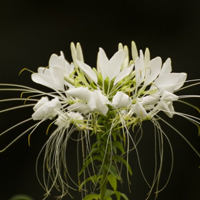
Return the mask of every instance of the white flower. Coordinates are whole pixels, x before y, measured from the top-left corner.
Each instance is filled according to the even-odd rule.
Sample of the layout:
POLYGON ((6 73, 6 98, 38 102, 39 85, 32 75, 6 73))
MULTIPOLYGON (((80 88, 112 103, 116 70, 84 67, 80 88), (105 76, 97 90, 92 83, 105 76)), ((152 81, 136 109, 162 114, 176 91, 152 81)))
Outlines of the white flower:
POLYGON ((109 61, 103 49, 101 47, 98 54, 98 61, 97 59, 98 65, 97 63, 98 68, 98 72, 102 73, 103 80, 104 80, 108 77, 110 81, 115 78, 114 85, 131 73, 131 72, 133 69, 133 65, 121 71, 121 66, 123 63, 125 58, 125 54, 123 50, 121 49, 116 52, 109 61))
POLYGON ((126 108, 130 106, 132 101, 131 102, 131 98, 126 94, 120 91, 118 91, 115 95, 112 100, 112 104, 115 108, 120 109, 118 108, 126 107, 126 108))
POLYGON ((136 114, 136 116, 137 118, 142 120, 146 118, 148 115, 148 114, 145 109, 141 103, 142 102, 137 101, 132 107, 130 111, 129 115, 136 114))
POLYGON ((60 127, 62 126, 63 127, 67 129, 70 125, 71 123, 75 123, 76 125, 76 122, 79 127, 81 125, 79 124, 81 120, 82 121, 84 119, 82 115, 80 113, 74 112, 68 112, 66 113, 59 113, 58 118, 56 120, 55 124, 60 127))
POLYGON ((186 79, 187 75, 186 73, 168 73, 170 74, 166 74, 159 77, 154 81, 150 89, 151 90, 158 89, 160 91, 167 90, 165 91, 173 92, 179 89, 184 83, 186 79))
POLYGON ((71 111, 76 111, 80 112, 84 114, 88 114, 91 110, 89 106, 88 106, 86 102, 75 102, 75 103, 69 106, 68 105, 68 110, 71 111))
POLYGON ((89 101, 87 105, 90 107, 91 111, 96 111, 104 115, 106 115, 108 111, 108 108, 106 104, 110 104, 110 103, 106 96, 105 96, 100 92, 102 91, 96 90, 94 91, 93 91, 90 97, 89 101))
POLYGON ((155 109, 160 110, 161 110, 167 115, 171 118, 172 118, 175 113, 173 105, 173 101, 177 101, 178 100, 178 96, 170 92, 166 91, 164 91, 161 98, 160 97, 160 102, 159 100, 158 104, 155 109))
POLYGON ((178 100, 178 96, 172 93, 167 91, 163 91, 162 94, 162 96, 159 96, 158 93, 154 94, 155 95, 150 95, 140 98, 137 99, 137 101, 136 105, 133 106, 132 111, 133 112, 137 114, 137 117, 144 119, 144 115, 145 117, 147 116, 152 117, 158 113, 158 112, 162 111, 166 114, 171 118, 175 113, 173 105, 173 101, 177 101, 178 100))
POLYGON ((150 56, 149 51, 150 50, 146 49, 145 54, 145 56, 144 56, 142 51, 140 51, 140 57, 136 58, 135 63, 135 71, 136 83, 136 87, 138 87, 140 86, 142 82, 144 82, 143 85, 145 87, 151 83, 153 81, 154 81, 159 74, 161 70, 161 66, 162 62, 160 57, 157 57, 151 60, 150 61, 150 56))
POLYGON ((57 115, 57 111, 61 106, 61 105, 58 98, 56 97, 53 99, 49 101, 47 97, 42 97, 33 108, 34 112, 32 115, 32 119, 35 120, 43 120, 44 118, 48 119, 52 119, 53 118, 57 115))
POLYGON ((82 62, 77 60, 78 61, 76 61, 79 67, 85 74, 91 83, 91 81, 94 81, 97 85, 97 76, 95 72, 93 71, 91 67, 86 64, 82 62))
POLYGON ((72 85, 65 81, 64 77, 69 77, 70 74, 74 71, 74 67, 72 63, 71 66, 65 59, 63 54, 62 51, 60 56, 55 55, 57 54, 52 54, 49 61, 49 68, 41 67, 38 68, 38 73, 33 73, 32 76, 32 80, 37 83, 53 89, 56 90, 60 90, 64 91, 65 90, 64 85, 68 85, 70 88, 71 86, 72 85))
POLYGON ((119 74, 121 67, 122 64, 124 60, 124 51, 122 50, 117 51, 112 57, 110 60, 107 57, 103 49, 101 48, 99 49, 98 60, 98 64, 99 68, 98 71, 102 73, 103 80, 104 80, 108 77, 110 81, 119 74))
MULTIPOLYGON (((107 57, 103 49, 101 47, 98 54, 97 63, 97 71, 102 74, 103 81, 107 78, 109 78, 109 81, 113 80, 115 77, 114 85, 124 78, 130 74, 133 69, 133 65, 124 69, 121 72, 121 68, 122 64, 123 63, 125 58, 124 59, 125 54, 123 50, 120 50, 116 52, 110 60, 107 57)), ((91 67, 84 63, 80 61, 76 60, 77 63, 80 69, 84 72, 86 76, 89 80, 90 82, 92 81, 97 84, 97 76, 93 69, 91 67)))
POLYGON ((148 95, 144 97, 141 98, 141 104, 144 106, 154 105, 159 101, 160 97, 158 94, 153 94, 155 95, 148 95))
POLYGON ((106 96, 105 96, 98 90, 91 91, 87 88, 81 87, 77 88, 73 88, 66 91, 66 94, 79 99, 79 100, 83 100, 83 103, 81 104, 82 108, 80 108, 80 104, 79 102, 71 105, 69 108, 74 110, 76 111, 83 111, 83 113, 87 113, 87 111, 96 111, 104 115, 106 115, 108 108, 106 105, 106 104, 110 104, 110 103, 106 96), (77 110, 76 109, 77 107, 77 110))
POLYGON ((176 91, 183 86, 184 82, 186 81, 187 75, 186 73, 171 73, 172 69, 171 64, 171 59, 168 58, 163 65, 158 78, 153 82, 151 87, 150 90, 152 90, 156 89, 159 91, 168 91, 174 93, 172 92, 176 91))
POLYGON ((118 46, 118 50, 123 50, 125 55, 124 61, 123 62, 121 66, 121 69, 124 69, 128 67, 129 65, 129 51, 127 46, 125 45, 124 47, 121 42, 120 44, 119 42, 118 46))
POLYGON ((71 53, 74 64, 76 61, 77 60, 84 62, 84 60, 82 50, 80 43, 77 43, 75 47, 75 44, 72 42, 70 46, 71 50, 71 53))

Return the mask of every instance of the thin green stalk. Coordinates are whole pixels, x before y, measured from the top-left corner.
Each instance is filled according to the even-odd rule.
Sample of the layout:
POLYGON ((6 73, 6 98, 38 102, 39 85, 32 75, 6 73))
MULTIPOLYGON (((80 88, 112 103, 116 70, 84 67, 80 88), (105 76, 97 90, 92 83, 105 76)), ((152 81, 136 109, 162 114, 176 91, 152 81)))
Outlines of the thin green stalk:
POLYGON ((102 173, 103 177, 102 178, 100 192, 100 200, 103 200, 105 196, 107 185, 107 170, 104 168, 102 173))

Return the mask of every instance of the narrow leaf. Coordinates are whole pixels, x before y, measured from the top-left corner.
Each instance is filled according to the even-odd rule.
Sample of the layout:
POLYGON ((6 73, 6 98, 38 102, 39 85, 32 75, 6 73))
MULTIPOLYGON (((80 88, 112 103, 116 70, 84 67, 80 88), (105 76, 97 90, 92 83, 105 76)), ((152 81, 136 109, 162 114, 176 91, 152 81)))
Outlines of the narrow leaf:
POLYGON ((107 189, 105 193, 104 199, 107 200, 107 198, 114 194, 115 194, 115 192, 111 190, 107 189))
POLYGON ((115 192, 117 189, 117 182, 116 177, 111 174, 107 177, 107 179, 112 187, 115 192))
POLYGON ((107 164, 109 165, 104 165, 104 166, 108 171, 110 173, 119 180, 121 179, 121 178, 118 174, 115 166, 113 165, 107 164))
POLYGON ((86 196, 85 196, 83 200, 98 200, 99 199, 99 195, 97 194, 90 194, 86 196))

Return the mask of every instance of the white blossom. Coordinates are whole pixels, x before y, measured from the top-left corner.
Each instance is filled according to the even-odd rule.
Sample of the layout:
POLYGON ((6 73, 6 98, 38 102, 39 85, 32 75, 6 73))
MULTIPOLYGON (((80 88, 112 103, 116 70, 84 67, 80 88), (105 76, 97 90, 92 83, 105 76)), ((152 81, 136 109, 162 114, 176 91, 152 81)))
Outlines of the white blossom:
POLYGON ((87 88, 81 87, 77 88, 74 88, 67 91, 66 92, 67 95, 78 98, 78 99, 83 101, 81 110, 79 108, 80 104, 75 103, 74 106, 72 106, 69 108, 78 111, 83 110, 83 113, 87 113, 85 112, 89 110, 92 111, 96 111, 104 115, 106 115, 108 108, 106 104, 108 104, 110 103, 107 97, 102 94, 101 91, 97 90, 91 91, 87 88), (75 109, 78 108, 77 110, 75 109))
POLYGON ((84 119, 82 115, 79 113, 75 112, 71 112, 63 113, 62 112, 58 114, 58 118, 56 120, 55 124, 60 127, 62 127, 62 126, 67 129, 70 125, 72 123, 77 123, 77 125, 81 125, 79 123, 84 119))
POLYGON ((129 107, 131 105, 132 101, 130 97, 126 94, 122 93, 124 92, 118 91, 115 95, 112 100, 112 104, 115 108, 120 109, 118 108, 129 107))
POLYGON ((61 103, 60 103, 58 98, 56 96, 54 99, 50 100, 49 101, 47 97, 42 97, 33 108, 34 112, 32 115, 32 119, 35 120, 43 120, 44 118, 49 119, 50 119, 54 118, 57 114, 57 110, 61 107, 61 103))
POLYGON ((64 91, 65 90, 64 85, 69 85, 67 86, 71 87, 71 84, 65 81, 64 77, 69 77, 69 75, 73 72, 74 68, 73 64, 70 64, 65 60, 64 55, 61 51, 61 55, 59 56, 55 55, 57 54, 52 54, 49 61, 49 68, 41 67, 38 68, 38 73, 33 73, 32 76, 31 75, 33 81, 37 83, 53 89, 56 90, 60 90, 64 91))

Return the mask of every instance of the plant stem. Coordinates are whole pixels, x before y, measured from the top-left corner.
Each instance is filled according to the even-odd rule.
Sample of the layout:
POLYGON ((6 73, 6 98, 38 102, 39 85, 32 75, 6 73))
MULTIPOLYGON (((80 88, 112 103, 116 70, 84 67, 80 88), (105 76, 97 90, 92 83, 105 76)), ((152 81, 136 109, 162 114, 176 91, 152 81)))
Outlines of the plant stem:
POLYGON ((105 196, 107 185, 107 171, 104 167, 102 174, 103 175, 102 178, 100 192, 100 200, 103 200, 105 196))

